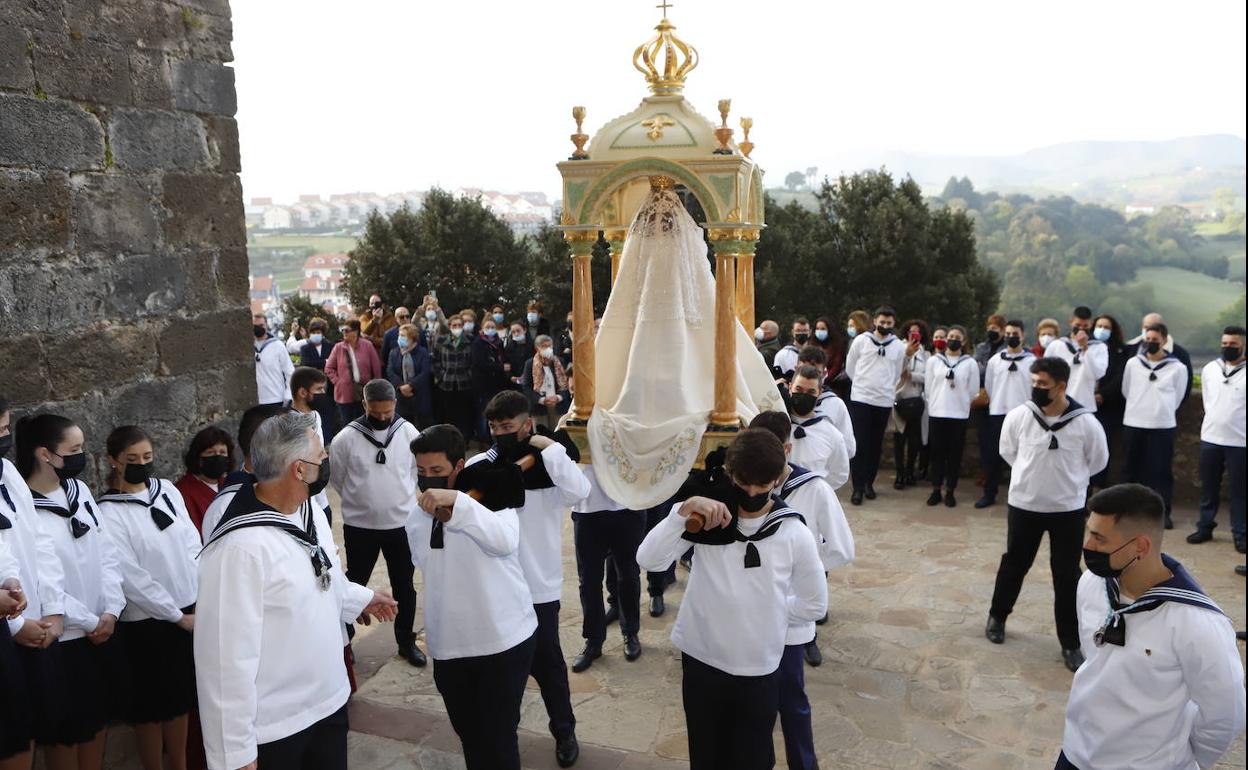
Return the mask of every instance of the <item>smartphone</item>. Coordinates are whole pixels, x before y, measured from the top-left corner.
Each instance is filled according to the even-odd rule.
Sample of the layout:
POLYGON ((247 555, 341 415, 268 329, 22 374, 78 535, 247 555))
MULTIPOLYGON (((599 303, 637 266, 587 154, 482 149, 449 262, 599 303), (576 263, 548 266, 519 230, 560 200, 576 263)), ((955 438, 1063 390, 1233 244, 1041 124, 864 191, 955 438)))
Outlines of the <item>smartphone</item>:
POLYGON ((911 342, 919 342, 921 339, 921 334, 918 332, 912 332, 909 337, 911 342))

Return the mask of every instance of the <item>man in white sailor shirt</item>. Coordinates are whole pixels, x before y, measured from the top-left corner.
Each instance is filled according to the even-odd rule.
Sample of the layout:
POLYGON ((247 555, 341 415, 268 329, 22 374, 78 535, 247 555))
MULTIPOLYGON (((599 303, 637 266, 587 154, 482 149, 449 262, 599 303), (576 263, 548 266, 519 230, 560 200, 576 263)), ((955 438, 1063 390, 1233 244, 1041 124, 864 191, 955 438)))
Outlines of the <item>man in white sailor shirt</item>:
POLYGON ((1220 358, 1207 364, 1202 371, 1201 392, 1204 410, 1201 432, 1200 459, 1201 496, 1200 501, 1200 519, 1196 531, 1187 537, 1187 543, 1198 544, 1212 539, 1219 505, 1224 470, 1229 479, 1231 525, 1235 548, 1241 554, 1245 552, 1245 458, 1246 432, 1245 381, 1248 364, 1245 355, 1245 327, 1229 326, 1222 331, 1220 358))
POLYGON ((820 473, 834 490, 844 484, 849 476, 850 462, 844 439, 837 428, 825 417, 815 412, 816 401, 820 390, 818 370, 814 366, 804 365, 795 372, 790 390, 790 397, 793 447, 791 456, 794 463, 808 470, 820 473))
POLYGON ((1022 320, 1008 320, 1005 325, 1003 349, 990 357, 985 368, 984 386, 989 399, 988 418, 984 425, 991 441, 992 451, 983 455, 987 459, 982 497, 974 504, 978 510, 995 504, 999 489, 1001 473, 1001 460, 998 449, 1001 430, 1006 415, 1013 409, 1029 400, 1031 386, 1030 365, 1035 356, 1025 345, 1025 326, 1022 320))
POLYGON ((794 319, 791 328, 792 342, 776 353, 774 364, 776 370, 786 379, 792 376, 799 364, 799 354, 810 338, 810 324, 807 318, 800 316, 794 319))
POLYGON ((253 323, 255 339, 254 346, 258 404, 282 404, 290 401, 289 379, 294 370, 292 359, 284 344, 267 331, 267 318, 262 314, 254 314, 253 323))
POLYGON ((1156 492, 1137 484, 1123 484, 1101 491, 1089 501, 1090 513, 1083 553, 1087 569, 1078 584, 1079 630, 1089 657, 1074 677, 1067 705, 1064 735, 1056 770, 1192 770, 1214 766, 1245 728, 1244 671, 1232 623, 1179 562, 1161 551, 1164 531, 1164 503, 1156 492))
POLYGON ((1185 392, 1188 371, 1181 361, 1165 351, 1163 345, 1169 334, 1166 325, 1158 323, 1147 328, 1138 354, 1127 362, 1123 372, 1122 389, 1126 402, 1123 423, 1123 440, 1126 459, 1125 465, 1129 482, 1148 484, 1160 494, 1166 505, 1166 529, 1172 528, 1171 513, 1173 490, 1173 456, 1177 419, 1176 414, 1185 392))
POLYGON ((895 389, 906 360, 906 346, 894 334, 896 314, 892 307, 882 306, 875 311, 875 329, 869 334, 861 334, 854 338, 848 351, 844 370, 852 382, 849 410, 853 425, 857 450, 851 463, 851 474, 853 482, 851 504, 860 505, 864 499, 874 499, 876 495, 873 484, 878 472, 884 434, 895 402, 895 389))
POLYGON ((318 540, 324 513, 315 511, 308 498, 323 488, 326 454, 311 415, 288 413, 261 423, 252 440, 250 456, 256 484, 242 484, 201 554, 195 637, 196 684, 209 770, 299 769, 344 770, 347 766, 347 699, 351 690, 342 660, 341 625, 363 613, 384 620, 394 618, 395 601, 342 578, 318 540))
POLYGON ((1096 412, 1095 393, 1097 382, 1107 373, 1109 362, 1108 349, 1104 343, 1092 337, 1093 319, 1091 310, 1084 305, 1074 308, 1070 322, 1070 335, 1051 342, 1045 350, 1045 357, 1059 357, 1070 366, 1069 396, 1088 409, 1096 412))

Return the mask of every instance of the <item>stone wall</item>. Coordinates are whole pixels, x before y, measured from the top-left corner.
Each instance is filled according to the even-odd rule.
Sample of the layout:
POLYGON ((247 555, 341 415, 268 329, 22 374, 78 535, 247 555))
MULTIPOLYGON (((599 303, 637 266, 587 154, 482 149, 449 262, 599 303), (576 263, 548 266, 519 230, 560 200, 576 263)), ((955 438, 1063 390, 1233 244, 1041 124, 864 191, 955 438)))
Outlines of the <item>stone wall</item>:
POLYGON ((208 422, 232 423, 255 398, 254 365, 250 342, 246 255, 233 69, 222 64, 232 59, 228 0, 0 0, 0 389, 15 405, 15 416, 37 409, 64 413, 85 429, 95 474, 105 467, 102 443, 113 426, 137 423, 155 435, 162 473, 176 473, 189 436, 208 422))

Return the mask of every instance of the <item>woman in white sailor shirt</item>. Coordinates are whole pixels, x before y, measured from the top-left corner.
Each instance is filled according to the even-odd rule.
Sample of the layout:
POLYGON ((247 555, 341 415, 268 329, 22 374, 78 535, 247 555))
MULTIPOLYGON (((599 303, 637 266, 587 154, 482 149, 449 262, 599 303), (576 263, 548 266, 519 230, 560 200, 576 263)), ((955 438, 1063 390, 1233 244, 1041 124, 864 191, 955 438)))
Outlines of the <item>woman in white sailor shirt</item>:
POLYGON ((944 489, 943 501, 948 508, 956 505, 954 494, 958 481, 972 401, 979 389, 979 369, 974 359, 962 352, 967 334, 963 327, 955 325, 949 328, 946 340, 946 350, 929 358, 925 373, 925 390, 926 410, 929 415, 929 475, 933 489, 926 503, 931 507, 942 502, 942 484, 944 489))
POLYGON ((41 529, 51 538, 64 576, 64 633, 57 645, 62 685, 57 694, 65 718, 37 742, 44 746, 50 770, 95 770, 102 765, 107 725, 123 715, 125 686, 124 665, 114 632, 125 602, 120 568, 97 505, 86 485, 76 478, 86 466, 83 431, 70 420, 60 415, 44 414, 22 418, 17 427, 17 466, 31 491, 41 529))
POLYGON ((126 604, 119 627, 131 675, 131 705, 124 719, 135 727, 140 761, 145 770, 162 770, 162 755, 168 754, 173 770, 185 767, 188 715, 195 702, 193 649, 194 607, 198 589, 197 559, 201 540, 176 487, 170 481, 152 477, 154 454, 151 438, 137 425, 116 428, 107 439, 106 448, 111 469, 108 491, 99 498, 101 513, 120 565, 126 604))

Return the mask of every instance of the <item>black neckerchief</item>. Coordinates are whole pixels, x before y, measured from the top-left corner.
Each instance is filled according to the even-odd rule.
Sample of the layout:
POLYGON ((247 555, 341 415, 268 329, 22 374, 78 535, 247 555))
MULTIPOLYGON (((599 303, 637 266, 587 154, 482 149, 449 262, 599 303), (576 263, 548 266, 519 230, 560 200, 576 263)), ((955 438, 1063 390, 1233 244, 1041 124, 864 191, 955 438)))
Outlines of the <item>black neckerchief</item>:
POLYGON ((327 554, 318 541, 311 501, 306 499, 294 517, 284 516, 257 498, 253 484, 243 484, 230 488, 236 491, 221 519, 207 540, 201 553, 230 532, 245 528, 265 526, 281 530, 297 542, 308 554, 315 577, 321 590, 329 590, 331 577, 331 563, 327 554), (292 524, 292 518, 301 521, 302 527, 292 524))
POLYGON ((1121 602, 1119 580, 1115 578, 1105 579, 1106 591, 1110 609, 1103 626, 1094 634, 1094 643, 1098 646, 1109 644, 1124 646, 1126 637, 1126 615, 1154 610, 1168 601, 1200 607, 1224 615, 1221 609, 1205 593, 1186 569, 1177 561, 1163 553, 1161 557, 1163 564, 1172 572, 1172 577, 1147 590, 1131 604, 1125 605, 1121 602))
POLYGON ((1141 352, 1137 357, 1143 367, 1149 371, 1149 381, 1155 381, 1159 378, 1156 373, 1168 365, 1179 360, 1171 354, 1169 354, 1154 365, 1148 358, 1146 353, 1141 352))
POLYGON ((138 505, 148 508, 153 522, 159 530, 163 531, 173 524, 177 514, 176 509, 163 489, 161 482, 155 479, 147 479, 147 500, 130 493, 124 493, 114 489, 109 489, 99 498, 98 502, 109 502, 138 505), (167 510, 156 507, 157 500, 163 501, 167 510))
MULTIPOLYGON (((79 507, 80 483, 75 479, 60 481, 60 486, 66 497, 67 507, 61 507, 42 494, 32 489, 32 496, 35 508, 48 511, 68 520, 71 533, 75 539, 82 538, 92 527, 77 517, 79 507)), ((98 527, 99 519, 90 502, 85 500, 82 507, 91 517, 94 526, 98 527)))
POLYGON ((965 362, 968 356, 963 354, 958 357, 956 361, 951 362, 944 353, 939 353, 936 358, 943 362, 948 370, 945 378, 948 380, 951 388, 956 387, 955 378, 955 372, 957 367, 965 362))
POLYGON ((1049 450, 1055 450, 1059 449, 1056 433, 1071 423, 1077 418, 1085 414, 1093 414, 1091 410, 1081 406, 1076 400, 1067 397, 1068 406, 1053 424, 1047 423, 1047 417, 1039 406, 1030 400, 1025 403, 1036 421, 1046 432, 1050 433, 1049 450))
POLYGON ((779 496, 781 500, 787 502, 791 494, 799 488, 810 482, 822 477, 820 474, 795 465, 791 463, 788 463, 790 470, 789 476, 782 485, 780 491, 779 496))
POLYGON ((731 530, 736 542, 743 542, 747 543, 744 558, 744 568, 752 568, 761 566, 761 558, 756 547, 755 543, 771 536, 778 532, 785 519, 795 518, 805 523, 804 517, 795 510, 786 506, 782 499, 773 494, 772 498, 773 508, 768 512, 759 528, 753 535, 747 536, 742 533, 739 528, 739 519, 737 525, 731 530))
POLYGON ((813 426, 818 424, 826 419, 823 415, 817 415, 803 421, 791 416, 791 422, 793 426, 793 439, 803 439, 807 434, 805 428, 813 426))
POLYGON ((898 339, 892 332, 882 341, 877 341, 873 332, 867 335, 867 338, 876 346, 877 354, 882 357, 886 356, 886 347, 898 339))
MULTIPOLYGON (((485 460, 494 464, 512 463, 530 454, 534 455, 536 461, 533 467, 523 472, 524 488, 528 490, 537 490, 548 489, 556 486, 545 466, 541 451, 524 441, 509 452, 504 452, 495 443, 487 451, 485 460)), ((551 431, 544 426, 537 426, 535 433, 549 438, 564 447, 565 451, 573 462, 580 462, 579 450, 566 430, 551 431)))
POLYGON ((367 416, 361 416, 347 425, 358 432, 378 450, 375 460, 377 464, 386 464, 386 451, 402 424, 406 423, 405 419, 396 415, 388 428, 384 442, 377 440, 374 436, 374 431, 367 423, 367 416))
MULTIPOLYGON (((0 479, 0 495, 12 514, 16 514, 17 511, 15 503, 6 485, 0 479)), ((12 528, 12 522, 4 512, 0 509, 0 531, 12 528)))
POLYGON ((1245 370, 1245 367, 1248 366, 1248 362, 1242 362, 1237 365, 1228 372, 1227 373, 1225 362, 1219 361, 1222 376, 1224 377, 1224 384, 1228 384, 1233 377, 1238 373, 1245 370))
POLYGON ((1029 357, 1035 357, 1030 351, 1025 350, 1017 356, 1010 356, 1007 349, 1001 352, 999 356, 1001 360, 1010 362, 1008 369, 1009 373, 1018 371, 1017 362, 1024 360, 1029 357))

